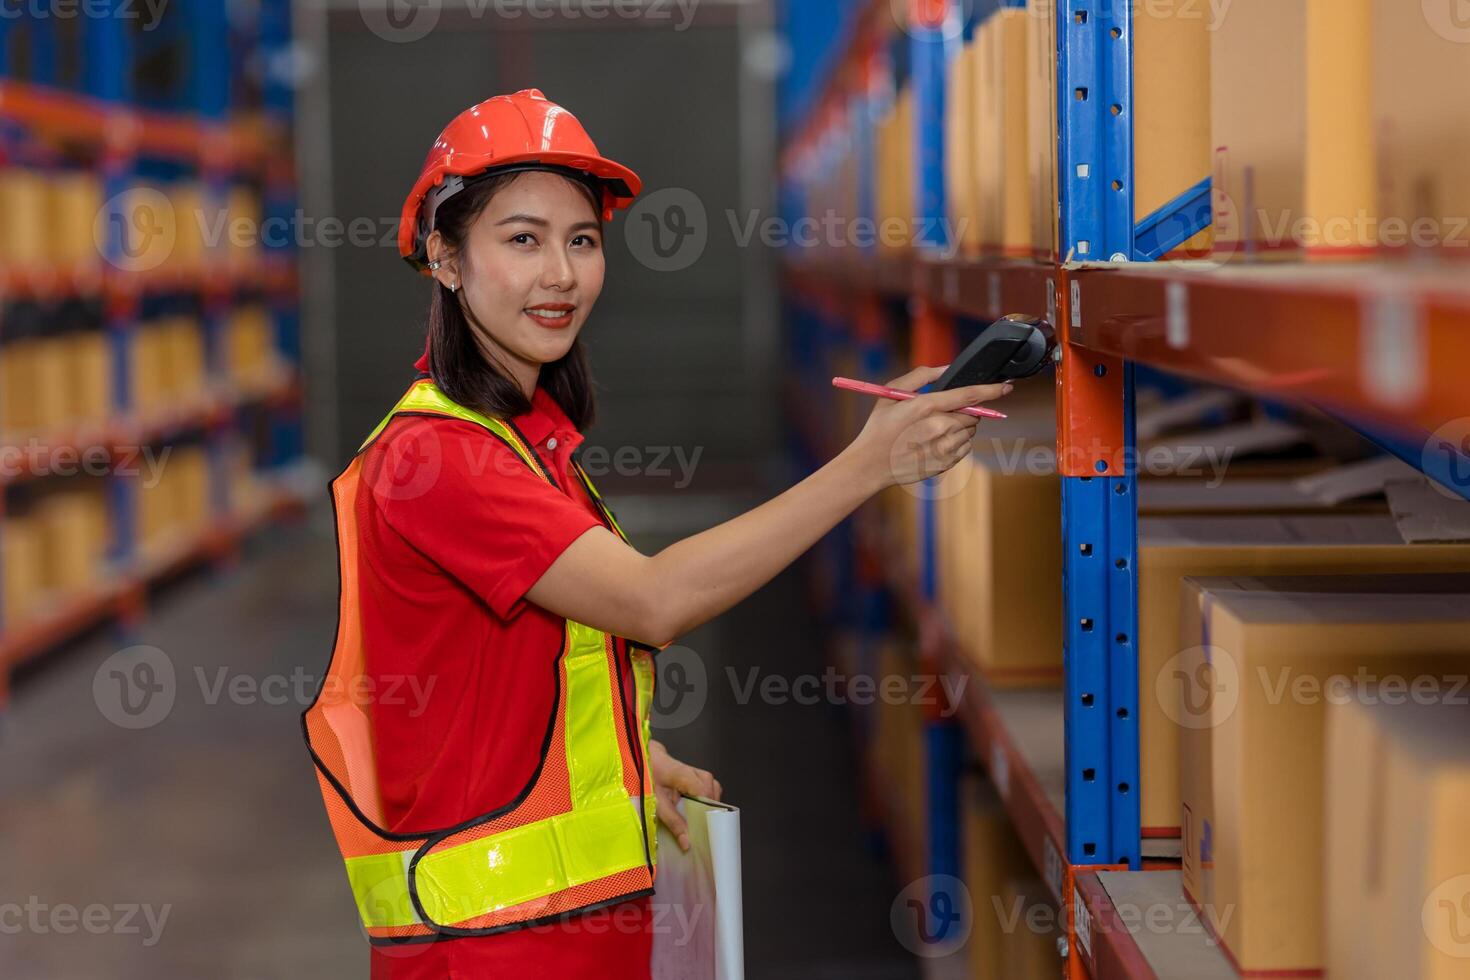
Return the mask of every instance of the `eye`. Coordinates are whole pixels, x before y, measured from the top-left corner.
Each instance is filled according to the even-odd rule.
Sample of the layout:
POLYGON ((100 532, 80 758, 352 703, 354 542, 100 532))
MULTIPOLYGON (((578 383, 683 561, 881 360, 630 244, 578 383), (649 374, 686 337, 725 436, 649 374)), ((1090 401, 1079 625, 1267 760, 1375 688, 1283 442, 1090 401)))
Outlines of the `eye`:
POLYGON ((515 235, 509 240, 518 244, 528 244, 534 242, 534 237, 531 233, 523 232, 515 235))
POLYGON ((587 234, 581 234, 572 240, 574 245, 580 241, 584 241, 589 246, 594 247, 598 244, 596 238, 587 234))

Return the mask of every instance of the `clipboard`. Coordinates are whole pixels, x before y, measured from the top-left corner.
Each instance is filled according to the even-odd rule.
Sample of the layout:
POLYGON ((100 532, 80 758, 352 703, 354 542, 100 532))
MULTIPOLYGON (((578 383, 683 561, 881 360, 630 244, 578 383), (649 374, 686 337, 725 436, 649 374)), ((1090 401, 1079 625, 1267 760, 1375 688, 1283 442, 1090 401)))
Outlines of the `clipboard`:
POLYGON ((688 853, 681 851, 673 835, 660 823, 658 827, 658 861, 652 901, 653 917, 652 980, 744 980, 743 931, 739 808, 701 797, 682 796, 678 808, 686 820, 691 845, 688 853))

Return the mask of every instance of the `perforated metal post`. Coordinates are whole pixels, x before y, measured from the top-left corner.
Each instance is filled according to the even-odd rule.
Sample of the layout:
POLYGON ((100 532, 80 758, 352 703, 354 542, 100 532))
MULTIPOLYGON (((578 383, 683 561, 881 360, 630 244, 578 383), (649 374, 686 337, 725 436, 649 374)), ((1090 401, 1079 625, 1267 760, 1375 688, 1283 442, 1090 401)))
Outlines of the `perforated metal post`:
MULTIPOLYGON (((1138 807, 1136 477, 1133 438, 1133 381, 1131 369, 1121 360, 1091 354, 1069 341, 1086 336, 1087 303, 1076 282, 1063 275, 1058 300, 1061 362, 1058 366, 1058 458, 1061 475, 1064 561, 1066 798, 1067 858, 1072 865, 1121 864, 1139 867, 1140 823, 1138 807)), ((1058 47, 1058 157, 1062 253, 1075 261, 1126 259, 1134 255, 1133 173, 1132 24, 1130 0, 1059 0, 1056 12, 1058 47)))

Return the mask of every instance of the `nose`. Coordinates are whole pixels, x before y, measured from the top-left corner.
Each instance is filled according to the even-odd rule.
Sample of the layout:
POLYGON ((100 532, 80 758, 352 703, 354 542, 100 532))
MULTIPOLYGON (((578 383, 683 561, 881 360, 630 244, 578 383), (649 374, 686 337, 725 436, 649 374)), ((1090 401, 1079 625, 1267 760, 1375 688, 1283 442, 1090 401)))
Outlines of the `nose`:
POLYGON ((548 249, 543 252, 546 257, 541 285, 545 288, 565 291, 575 285, 575 275, 571 259, 565 249, 548 249))

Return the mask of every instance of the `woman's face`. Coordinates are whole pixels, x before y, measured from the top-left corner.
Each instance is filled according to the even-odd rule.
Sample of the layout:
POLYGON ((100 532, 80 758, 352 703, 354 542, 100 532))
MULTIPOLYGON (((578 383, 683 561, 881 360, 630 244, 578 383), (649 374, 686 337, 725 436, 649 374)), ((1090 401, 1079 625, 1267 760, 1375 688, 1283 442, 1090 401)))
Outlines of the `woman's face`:
POLYGON ((560 359, 570 350, 602 288, 605 266, 598 216, 587 196, 567 179, 552 173, 527 171, 494 194, 470 228, 462 254, 440 268, 435 277, 445 283, 460 282, 458 296, 489 335, 477 338, 511 369, 527 389, 533 388, 540 366, 560 359))

